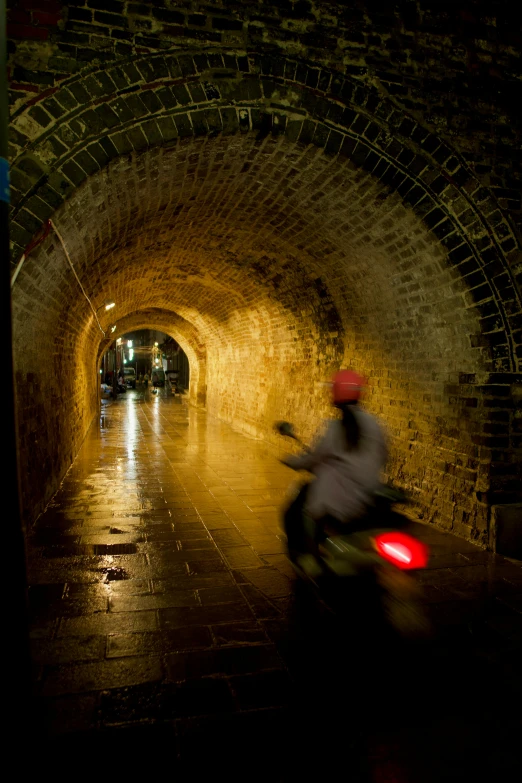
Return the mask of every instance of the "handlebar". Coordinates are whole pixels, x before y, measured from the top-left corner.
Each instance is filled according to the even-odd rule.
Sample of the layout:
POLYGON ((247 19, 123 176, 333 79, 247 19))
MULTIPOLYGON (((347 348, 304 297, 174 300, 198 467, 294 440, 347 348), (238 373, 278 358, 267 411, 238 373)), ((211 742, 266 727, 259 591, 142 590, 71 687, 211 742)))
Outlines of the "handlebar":
POLYGON ((310 452, 310 448, 296 435, 292 423, 284 421, 274 423, 274 427, 275 431, 285 437, 288 437, 296 441, 303 450, 308 453, 310 452))

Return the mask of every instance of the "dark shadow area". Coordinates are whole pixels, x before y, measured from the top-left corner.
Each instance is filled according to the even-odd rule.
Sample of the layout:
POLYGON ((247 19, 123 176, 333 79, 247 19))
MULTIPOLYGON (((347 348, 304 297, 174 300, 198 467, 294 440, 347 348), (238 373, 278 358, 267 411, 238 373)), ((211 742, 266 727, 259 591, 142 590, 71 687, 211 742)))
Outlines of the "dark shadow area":
POLYGON ((522 616, 497 597, 432 605, 430 615, 435 624, 433 638, 415 642, 401 641, 375 631, 370 618, 352 622, 335 617, 301 590, 297 590, 289 616, 289 625, 281 633, 278 644, 295 681, 295 697, 289 709, 288 738, 294 737, 288 760, 291 767, 305 781, 312 767, 318 775, 329 769, 345 767, 349 780, 412 782, 418 781, 515 779, 521 762, 517 741, 521 726, 515 705, 522 695, 522 678, 518 667, 522 652, 522 616))

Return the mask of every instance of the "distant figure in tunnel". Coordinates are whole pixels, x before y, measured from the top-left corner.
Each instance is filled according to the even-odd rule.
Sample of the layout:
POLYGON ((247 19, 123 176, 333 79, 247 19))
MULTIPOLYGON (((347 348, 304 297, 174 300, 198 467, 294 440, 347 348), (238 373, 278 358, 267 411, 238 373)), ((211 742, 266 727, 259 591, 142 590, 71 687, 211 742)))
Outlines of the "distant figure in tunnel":
POLYGON ((290 454, 282 460, 283 464, 296 470, 307 470, 315 475, 315 480, 303 486, 296 498, 287 510, 284 518, 290 556, 294 558, 305 557, 309 566, 310 554, 305 554, 311 542, 317 542, 325 526, 348 526, 367 512, 372 503, 374 494, 380 483, 380 475, 387 459, 387 449, 384 434, 377 420, 358 405, 365 380, 354 371, 342 370, 334 377, 332 386, 333 404, 342 413, 342 418, 329 421, 326 431, 318 440, 310 452, 295 456, 290 454), (305 528, 311 525, 313 530, 305 528))
POLYGON ((149 375, 146 371, 143 377, 143 382, 145 390, 147 388, 148 388, 149 375))

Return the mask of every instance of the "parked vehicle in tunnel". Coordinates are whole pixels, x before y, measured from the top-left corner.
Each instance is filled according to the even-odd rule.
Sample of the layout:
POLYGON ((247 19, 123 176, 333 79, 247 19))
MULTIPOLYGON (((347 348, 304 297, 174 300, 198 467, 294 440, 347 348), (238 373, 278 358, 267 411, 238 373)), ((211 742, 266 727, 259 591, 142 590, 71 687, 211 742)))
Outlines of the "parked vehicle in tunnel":
MULTIPOLYGON (((429 623, 420 605, 420 589, 411 572, 426 567, 429 553, 426 545, 405 530, 410 523, 407 517, 393 510, 394 504, 407 502, 407 498, 402 492, 382 484, 374 493, 371 501, 361 517, 345 525, 328 516, 317 522, 306 511, 306 500, 310 482, 300 482, 292 489, 284 519, 289 546, 289 556, 295 571, 301 579, 313 585, 323 600, 335 611, 352 616, 363 617, 374 626, 384 624, 402 636, 425 636, 430 630, 429 623), (292 531, 297 525, 305 534, 297 538, 292 531), (298 549, 291 547, 298 540, 298 549)), ((296 435, 291 424, 287 422, 279 422, 275 426, 277 432, 298 442, 306 453, 310 450, 296 435)))
POLYGON ((136 373, 134 367, 124 367, 124 377, 125 383, 127 387, 135 389, 136 387, 136 373))

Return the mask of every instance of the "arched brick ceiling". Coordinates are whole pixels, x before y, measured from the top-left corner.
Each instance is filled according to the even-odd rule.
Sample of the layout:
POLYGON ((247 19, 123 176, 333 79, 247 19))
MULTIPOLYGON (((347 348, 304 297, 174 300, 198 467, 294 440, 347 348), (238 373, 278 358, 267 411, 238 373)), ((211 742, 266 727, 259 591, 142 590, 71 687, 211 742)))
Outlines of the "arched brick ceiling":
MULTIPOLYGON (((382 198, 382 187, 349 163, 329 159, 316 150, 311 153, 282 139, 258 141, 255 136, 244 135, 231 142, 227 139, 187 142, 168 151, 140 155, 131 168, 128 161, 118 161, 79 190, 55 219, 91 296, 102 303, 110 294, 119 304, 106 318, 121 317, 150 306, 169 309, 197 327, 203 341, 228 341, 227 326, 237 318, 246 318, 243 328, 255 325, 254 303, 262 300, 264 309, 282 308, 295 318, 301 315, 303 301, 316 297, 315 307, 309 312, 310 326, 332 320, 334 331, 354 330, 359 323, 386 342, 407 327, 411 317, 428 342, 435 362, 447 352, 450 365, 462 367, 463 356, 455 354, 455 344, 461 334, 461 354, 468 355, 470 333, 480 333, 479 317, 463 296, 466 286, 448 268, 446 254, 438 241, 396 197, 382 198), (461 316, 457 320, 441 318, 445 306, 461 316)), ((479 351, 479 362, 486 370, 489 365, 486 353, 479 351)), ((78 299, 79 317, 84 304, 78 299)))
MULTIPOLYGON (((412 207, 448 250, 450 262, 466 278, 474 302, 493 299, 483 308, 492 321, 484 323, 484 331, 507 330, 503 340, 495 339, 494 357, 497 369, 514 370, 518 361, 515 343, 520 341, 518 276, 516 240, 493 195, 482 188, 473 174, 446 144, 414 123, 397 123, 392 105, 346 78, 340 82, 334 73, 325 72, 326 88, 320 101, 317 96, 319 91, 308 88, 306 72, 301 77, 303 85, 282 77, 275 79, 255 70, 256 60, 242 64, 246 71, 230 72, 228 86, 217 78, 215 70, 203 70, 210 60, 191 58, 193 76, 173 79, 168 74, 180 74, 187 61, 171 54, 139 59, 136 64, 156 68, 160 77, 152 90, 134 64, 127 79, 135 81, 131 88, 106 93, 92 104, 65 112, 52 126, 44 130, 33 123, 28 109, 17 116, 14 125, 31 134, 33 139, 13 164, 14 199, 12 222, 15 258, 45 218, 53 214, 59 203, 88 177, 103 169, 111 159, 144 149, 176 145, 179 138, 221 135, 235 148, 234 133, 255 130, 259 138, 284 136, 307 147, 310 155, 316 147, 337 160, 349 159, 359 168, 370 173, 412 207), (149 94, 154 95, 156 103, 150 103, 149 94), (338 95, 331 92, 335 83, 338 95)), ((76 85, 85 95, 94 78, 102 82, 105 71, 78 78, 42 101, 42 107, 65 96, 76 85)), ((263 200, 275 190, 267 183, 257 196, 263 200)), ((276 192, 280 201, 293 191, 290 183, 284 192, 276 192)), ((200 163, 203 177, 206 171, 204 158, 200 163)), ((246 174, 251 162, 244 161, 246 174)))
MULTIPOLYGON (((233 70, 248 57, 255 57, 259 68, 276 80, 283 77, 315 89, 333 88, 318 66, 334 71, 338 94, 343 94, 343 75, 353 78, 358 86, 371 89, 376 98, 386 96, 397 110, 397 124, 410 117, 454 147, 482 179, 482 184, 493 189, 501 205, 520 226, 520 125, 518 117, 521 38, 517 4, 507 0, 456 0, 419 0, 388 4, 378 0, 355 0, 349 3, 326 0, 246 0, 208 2, 159 0, 129 3, 112 0, 91 0, 69 3, 58 0, 10 0, 8 12, 9 58, 12 106, 15 113, 32 104, 31 121, 45 127, 67 107, 53 94, 54 103, 42 112, 39 99, 93 66, 103 65, 105 73, 101 83, 89 82, 97 100, 115 87, 126 90, 134 58, 142 56, 142 64, 136 64, 148 84, 168 75, 177 78, 209 69, 233 70), (177 68, 146 63, 149 56, 162 55, 171 49, 181 55, 177 68), (196 69, 193 60, 184 53, 197 51, 196 69)), ((23 144, 24 139, 13 134, 13 142, 23 144)), ((77 106, 73 94, 68 101, 77 106)))

